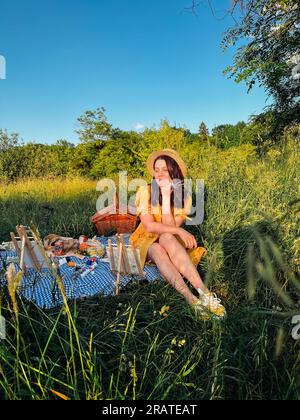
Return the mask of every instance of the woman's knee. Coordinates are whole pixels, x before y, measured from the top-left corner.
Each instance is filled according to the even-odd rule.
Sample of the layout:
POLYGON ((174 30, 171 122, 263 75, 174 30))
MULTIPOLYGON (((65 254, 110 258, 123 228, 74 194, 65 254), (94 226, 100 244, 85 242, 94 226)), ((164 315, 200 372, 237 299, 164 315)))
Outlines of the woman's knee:
POLYGON ((174 234, 169 233, 165 233, 159 236, 159 244, 168 252, 169 252, 176 249, 179 244, 178 240, 177 239, 174 234))
POLYGON ((172 233, 168 233, 168 232, 166 233, 162 233, 159 237, 159 244, 164 247, 165 244, 168 244, 175 239, 174 235, 172 233))
POLYGON ((168 256, 165 249, 157 242, 151 245, 148 251, 148 255, 151 259, 155 261, 158 258, 167 258, 168 256))

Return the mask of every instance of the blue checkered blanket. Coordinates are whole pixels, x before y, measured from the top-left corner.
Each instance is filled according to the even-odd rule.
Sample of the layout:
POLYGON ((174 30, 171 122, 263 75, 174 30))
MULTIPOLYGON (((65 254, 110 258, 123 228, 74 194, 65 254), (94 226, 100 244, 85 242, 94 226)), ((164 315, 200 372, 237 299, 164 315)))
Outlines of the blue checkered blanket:
MULTIPOLYGON (((85 276, 76 273, 75 268, 72 268, 65 264, 60 267, 62 277, 67 299, 75 299, 92 296, 99 294, 104 296, 113 295, 116 289, 116 275, 111 272, 109 263, 98 259, 98 265, 90 273, 85 276)), ((33 269, 28 269, 27 274, 22 277, 19 293, 29 301, 31 301, 41 308, 48 309, 59 306, 63 304, 63 300, 56 281, 50 269, 45 268, 38 272, 33 269)), ((17 256, 14 251, 0 251, 0 276, 0 286, 6 285, 6 279, 3 273, 4 264, 9 257, 17 256)), ((146 279, 150 282, 161 278, 158 268, 155 266, 145 265, 143 270, 146 274, 146 279)), ((132 279, 132 276, 120 275, 120 287, 121 291, 132 279)), ((98 240, 107 246, 108 239, 112 239, 112 244, 116 244, 116 236, 109 237, 97 237, 98 240)), ((89 259, 87 256, 83 260, 74 256, 69 259, 77 264, 83 265, 87 263, 89 259)), ((130 233, 123 236, 125 244, 129 243, 130 233)), ((20 270, 19 266, 15 264, 16 271, 20 270)), ((103 257, 107 259, 107 251, 103 257)), ((63 257, 57 257, 58 260, 63 257)))

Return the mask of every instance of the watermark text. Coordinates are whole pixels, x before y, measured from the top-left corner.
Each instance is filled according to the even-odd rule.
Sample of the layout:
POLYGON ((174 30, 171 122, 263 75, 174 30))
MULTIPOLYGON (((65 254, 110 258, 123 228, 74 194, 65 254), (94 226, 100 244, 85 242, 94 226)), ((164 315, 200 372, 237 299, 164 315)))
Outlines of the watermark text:
POLYGON ((0 315, 0 340, 5 340, 6 338, 6 321, 4 317, 0 315))
POLYGON ((292 336, 294 340, 299 340, 300 338, 300 315, 294 315, 292 319, 292 324, 296 324, 296 325, 292 330, 292 336))
MULTIPOLYGON (((159 187, 154 179, 150 185, 142 178, 136 178, 128 182, 127 171, 119 171, 118 194, 118 203, 115 202, 117 187, 114 180, 107 178, 101 179, 97 184, 96 190, 102 193, 96 201, 96 208, 99 213, 108 207, 112 210, 109 211, 110 214, 126 214, 129 208, 135 209, 135 215, 137 210, 136 203, 138 202, 139 211, 144 214, 150 214, 154 215, 160 213, 159 198, 159 187), (128 201, 128 192, 136 192, 136 194, 131 195, 128 201), (150 196, 147 192, 147 186, 150 187, 150 196), (138 197, 137 195, 140 187, 142 188, 138 197)), ((178 209, 186 215, 186 225, 198 225, 202 223, 204 218, 204 180, 200 179, 195 179, 195 204, 193 205, 192 195, 193 184, 193 180, 187 178, 183 180, 175 179, 172 180, 172 190, 174 194, 174 208, 178 209)))
POLYGON ((6 60, 4 56, 0 55, 0 80, 2 80, 6 79, 6 60))

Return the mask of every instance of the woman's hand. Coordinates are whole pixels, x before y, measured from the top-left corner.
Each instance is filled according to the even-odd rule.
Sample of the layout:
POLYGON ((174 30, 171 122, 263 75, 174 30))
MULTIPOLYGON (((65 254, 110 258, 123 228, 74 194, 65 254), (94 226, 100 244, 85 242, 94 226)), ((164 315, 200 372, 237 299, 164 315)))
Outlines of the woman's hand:
POLYGON ((197 248, 198 245, 197 244, 196 238, 192 234, 188 232, 184 229, 180 227, 178 229, 178 234, 185 244, 186 248, 197 248))
POLYGON ((172 185, 170 181, 166 179, 162 179, 164 180, 157 181, 158 184, 161 189, 162 196, 167 196, 168 198, 171 194, 171 187, 172 185))

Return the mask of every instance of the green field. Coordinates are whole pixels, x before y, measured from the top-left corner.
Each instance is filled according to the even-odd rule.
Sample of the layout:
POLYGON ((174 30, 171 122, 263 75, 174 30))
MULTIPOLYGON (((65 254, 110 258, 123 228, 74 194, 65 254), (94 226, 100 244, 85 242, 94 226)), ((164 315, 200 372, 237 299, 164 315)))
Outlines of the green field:
MULTIPOLYGON (((43 311, 17 297, 18 312, 12 308, 7 289, 0 290, 0 312, 7 320, 7 339, 0 341, 0 399, 7 399, 206 399, 300 399, 300 342, 293 339, 291 335, 293 314, 300 314, 300 281, 299 197, 300 193, 299 144, 291 139, 283 145, 272 149, 263 157, 256 157, 253 145, 244 145, 223 151, 208 147, 200 152, 187 146, 183 155, 193 179, 199 178, 205 180, 205 218, 202 225, 188 228, 208 251, 200 266, 200 273, 206 284, 223 299, 229 318, 223 323, 197 321, 182 297, 161 279, 151 284, 143 284, 133 281, 119 297, 94 297, 87 300, 71 302, 56 310, 43 311)), ((52 233, 77 237, 81 234, 94 235, 89 218, 94 213, 97 196, 96 182, 82 178, 49 179, 33 179, 0 185, 0 240, 9 240, 9 233, 18 224, 35 224, 42 236, 52 233)))

